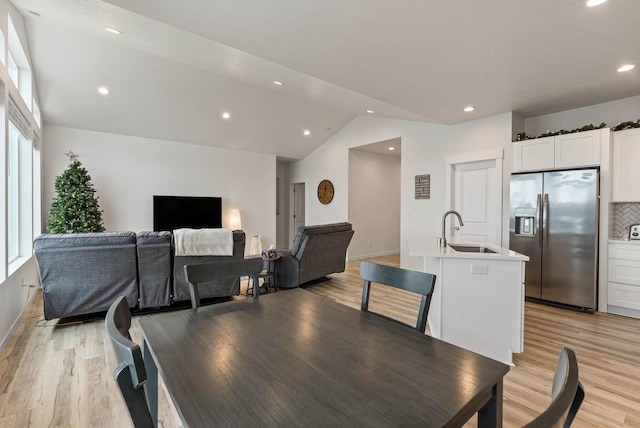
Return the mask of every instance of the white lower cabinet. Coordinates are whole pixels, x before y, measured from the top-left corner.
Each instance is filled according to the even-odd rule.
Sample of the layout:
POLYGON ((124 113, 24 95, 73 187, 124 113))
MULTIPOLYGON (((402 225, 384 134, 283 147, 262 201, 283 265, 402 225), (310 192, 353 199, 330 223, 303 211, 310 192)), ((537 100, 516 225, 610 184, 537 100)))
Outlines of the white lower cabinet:
POLYGON ((613 243, 609 242, 609 248, 608 271, 608 312, 640 318, 640 242, 636 243, 632 242, 619 242, 613 243))

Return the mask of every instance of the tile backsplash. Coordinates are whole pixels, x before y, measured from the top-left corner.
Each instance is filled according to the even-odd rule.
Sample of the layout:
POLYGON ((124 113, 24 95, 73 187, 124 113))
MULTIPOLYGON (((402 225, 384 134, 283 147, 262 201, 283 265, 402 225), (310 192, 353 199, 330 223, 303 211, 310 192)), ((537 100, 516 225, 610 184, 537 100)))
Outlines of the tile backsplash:
POLYGON ((618 238, 623 237, 628 237, 630 224, 640 224, 640 203, 612 203, 611 218, 609 232, 609 236, 618 238))

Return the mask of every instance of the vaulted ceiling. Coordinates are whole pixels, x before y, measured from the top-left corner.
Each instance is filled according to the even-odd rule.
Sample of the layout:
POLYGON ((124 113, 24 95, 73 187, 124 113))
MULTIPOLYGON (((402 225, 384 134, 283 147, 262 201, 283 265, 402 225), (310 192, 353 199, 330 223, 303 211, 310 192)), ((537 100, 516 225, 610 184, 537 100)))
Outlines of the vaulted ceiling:
POLYGON ((106 0, 11 0, 25 18, 41 110, 46 124, 274 154, 283 159, 303 158, 360 114, 445 124, 452 124, 511 111, 529 117, 640 95, 640 91, 640 0, 610 0, 597 7, 587 8, 584 0, 493 0, 489 1, 367 0, 230 0, 106 0), (616 69, 627 62, 639 65, 630 72, 618 73, 616 69), (111 94, 101 97, 96 89, 104 84, 111 94), (467 105, 476 107, 471 113, 462 111, 467 105), (122 32, 117 35, 104 30, 108 27, 122 32), (223 111, 231 114, 230 119, 222 119, 223 111))

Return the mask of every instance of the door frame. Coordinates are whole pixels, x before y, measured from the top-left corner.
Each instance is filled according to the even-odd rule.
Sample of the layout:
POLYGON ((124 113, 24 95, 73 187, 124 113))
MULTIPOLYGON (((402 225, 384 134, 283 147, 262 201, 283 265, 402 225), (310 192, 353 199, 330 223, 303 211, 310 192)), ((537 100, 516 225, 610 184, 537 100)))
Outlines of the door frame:
POLYGON ((296 184, 304 184, 305 190, 304 200, 305 214, 306 219, 308 205, 308 187, 309 178, 302 178, 300 179, 294 179, 289 182, 289 212, 287 218, 287 228, 289 232, 289 236, 287 238, 287 245, 290 249, 296 233, 295 227, 295 223, 293 219, 295 199, 295 194, 294 189, 296 184))
POLYGON ((498 222, 497 229, 498 236, 496 237, 499 245, 502 245, 503 239, 503 211, 504 207, 503 194, 503 187, 504 173, 503 169, 504 149, 494 150, 482 151, 445 157, 445 211, 452 210, 454 206, 454 193, 455 189, 453 187, 455 171, 455 165, 469 163, 494 160, 496 165, 497 174, 495 174, 494 181, 491 185, 497 190, 496 200, 498 201, 497 218, 498 222))

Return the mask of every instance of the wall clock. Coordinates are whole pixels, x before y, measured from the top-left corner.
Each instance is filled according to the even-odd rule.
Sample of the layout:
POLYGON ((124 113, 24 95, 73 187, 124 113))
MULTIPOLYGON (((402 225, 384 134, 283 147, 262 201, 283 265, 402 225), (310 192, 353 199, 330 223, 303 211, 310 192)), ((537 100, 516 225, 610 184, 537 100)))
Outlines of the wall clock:
POLYGON ((331 181, 325 179, 320 182, 318 186, 317 192, 318 200, 323 204, 328 204, 332 201, 334 194, 334 187, 331 181))

